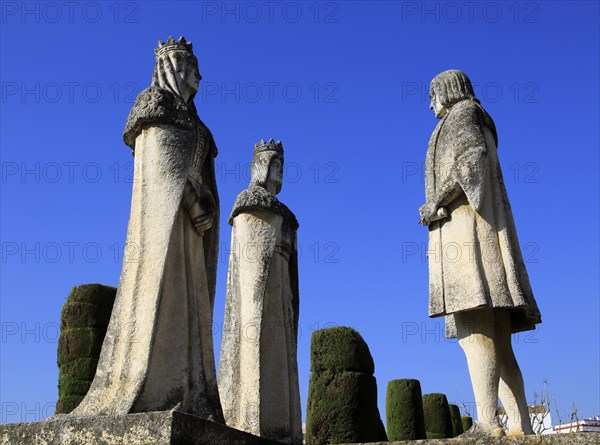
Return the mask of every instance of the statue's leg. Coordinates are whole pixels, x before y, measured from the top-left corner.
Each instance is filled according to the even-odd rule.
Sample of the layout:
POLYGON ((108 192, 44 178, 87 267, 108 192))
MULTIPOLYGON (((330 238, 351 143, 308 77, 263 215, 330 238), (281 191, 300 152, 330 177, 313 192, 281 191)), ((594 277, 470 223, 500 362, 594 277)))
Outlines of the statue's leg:
POLYGON ((511 336, 510 313, 506 310, 497 310, 495 316, 495 323, 497 347, 498 354, 500 355, 500 375, 499 396, 509 420, 511 426, 508 435, 514 436, 534 434, 531 424, 525 394, 523 378, 512 348, 511 336))
POLYGON ((497 436, 503 435, 503 431, 498 422, 497 416, 498 402, 498 391, 500 375, 499 359, 495 343, 494 315, 492 310, 487 308, 455 313, 455 318, 459 344, 465 353, 467 361, 477 408, 479 427, 489 431, 490 435, 497 436))

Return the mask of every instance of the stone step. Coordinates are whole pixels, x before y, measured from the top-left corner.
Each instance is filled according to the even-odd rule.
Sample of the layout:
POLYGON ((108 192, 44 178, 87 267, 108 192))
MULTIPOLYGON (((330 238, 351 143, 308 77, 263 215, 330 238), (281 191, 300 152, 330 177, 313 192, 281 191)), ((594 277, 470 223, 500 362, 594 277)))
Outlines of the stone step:
POLYGON ((488 437, 484 438, 478 437, 462 438, 458 437, 450 439, 429 439, 406 441, 380 442, 356 444, 340 444, 343 445, 600 445, 600 433, 583 432, 581 433, 553 434, 532 436, 510 437, 488 437))
POLYGON ((221 444, 236 445, 281 445, 281 443, 268 440, 190 415, 172 411, 160 412, 140 413, 121 416, 97 416, 75 417, 64 415, 55 416, 43 422, 21 423, 0 425, 0 445, 217 445, 221 444))

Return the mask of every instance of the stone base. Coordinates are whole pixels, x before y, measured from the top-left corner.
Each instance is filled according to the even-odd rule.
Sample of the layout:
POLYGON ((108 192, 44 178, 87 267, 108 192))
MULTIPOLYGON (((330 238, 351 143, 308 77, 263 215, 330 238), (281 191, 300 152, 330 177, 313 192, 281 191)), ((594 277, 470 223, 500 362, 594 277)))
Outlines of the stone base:
POLYGON ((81 417, 57 416, 42 422, 8 424, 0 425, 0 445, 221 445, 281 445, 280 443, 268 440, 190 415, 172 411, 162 412, 141 413, 122 416, 91 416, 81 417))
POLYGON ((587 433, 582 433, 555 434, 531 436, 490 438, 483 438, 479 437, 443 439, 430 439, 407 441, 400 441, 357 444, 343 444, 346 445, 596 445, 600 444, 600 433, 587 433))

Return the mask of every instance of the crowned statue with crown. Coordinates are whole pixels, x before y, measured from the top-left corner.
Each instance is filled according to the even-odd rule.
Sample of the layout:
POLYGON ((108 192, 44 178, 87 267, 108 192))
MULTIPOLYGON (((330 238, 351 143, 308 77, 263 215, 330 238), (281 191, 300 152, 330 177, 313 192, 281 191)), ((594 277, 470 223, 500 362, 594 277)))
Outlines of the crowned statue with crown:
POLYGON ((218 384, 223 403, 223 412, 228 426, 289 444, 302 444, 302 427, 297 364, 297 346, 299 303, 297 248, 297 234, 298 223, 293 213, 275 197, 281 190, 283 174, 283 145, 272 140, 255 145, 250 186, 239 194, 234 204, 229 223, 233 226, 226 296, 226 303, 218 384))
POLYGON ((124 142, 132 149, 135 159, 135 172, 126 245, 132 256, 124 260, 115 303, 94 379, 89 391, 72 415, 123 414, 174 409, 218 422, 224 423, 218 392, 214 360, 212 325, 218 251, 219 203, 214 172, 214 159, 217 149, 211 133, 199 118, 193 101, 201 78, 191 44, 182 37, 177 42, 171 36, 166 43, 160 42, 155 52, 156 61, 151 86, 140 93, 129 115, 123 135, 124 142))

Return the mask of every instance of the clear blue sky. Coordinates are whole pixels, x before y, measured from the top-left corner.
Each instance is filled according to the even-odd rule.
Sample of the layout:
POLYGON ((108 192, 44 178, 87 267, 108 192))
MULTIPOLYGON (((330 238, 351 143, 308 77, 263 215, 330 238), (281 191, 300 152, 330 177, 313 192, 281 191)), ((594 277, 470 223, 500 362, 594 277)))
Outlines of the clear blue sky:
POLYGON ((213 131, 220 153, 216 162, 222 213, 221 254, 214 319, 217 360, 221 337, 230 228, 225 221, 237 194, 247 186, 253 144, 262 138, 282 139, 286 150, 286 172, 281 198, 299 218, 301 316, 298 354, 303 415, 306 409, 311 331, 331 325, 352 325, 365 337, 375 360, 381 413, 384 417, 386 382, 403 377, 419 378, 424 392, 444 392, 452 402, 474 403, 464 355, 456 343, 443 338, 443 320, 427 318, 426 230, 418 225, 418 208, 424 201, 422 169, 428 139, 437 121, 428 108, 428 83, 438 72, 453 68, 464 70, 474 82, 476 94, 495 121, 499 132, 499 154, 523 252, 544 323, 537 330, 515 336, 514 342, 530 401, 545 380, 564 420, 575 404, 581 417, 600 414, 599 363, 599 11, 598 2, 480 2, 470 8, 469 2, 156 2, 2 2, 1 26, 1 322, 0 385, 3 423, 40 419, 52 414, 57 395, 56 354, 60 309, 72 286, 85 283, 117 284, 130 207, 132 158, 120 135, 136 94, 150 84, 157 39, 183 35, 193 41, 203 79, 196 103, 201 117, 213 131))

